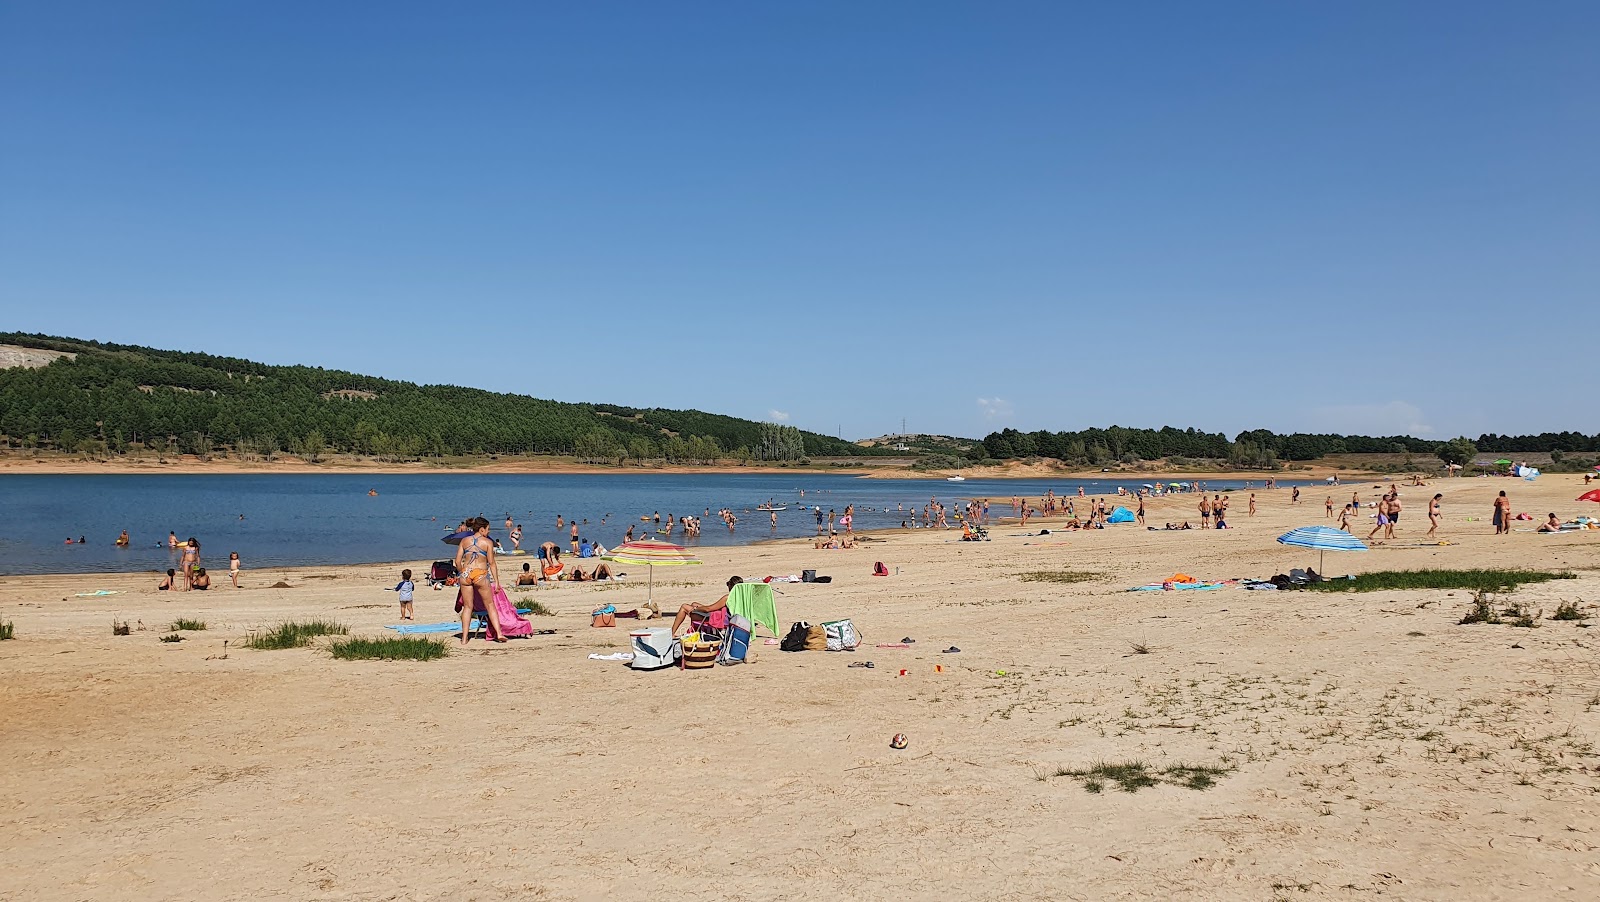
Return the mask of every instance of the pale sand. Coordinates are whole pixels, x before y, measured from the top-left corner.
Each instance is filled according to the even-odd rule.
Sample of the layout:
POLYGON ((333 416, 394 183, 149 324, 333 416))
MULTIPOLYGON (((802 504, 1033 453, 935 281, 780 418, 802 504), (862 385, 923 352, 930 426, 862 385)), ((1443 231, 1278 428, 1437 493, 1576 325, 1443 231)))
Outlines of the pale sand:
MULTIPOLYGON (((396 565, 245 573, 247 590, 159 594, 150 575, 0 579, 0 615, 15 622, 19 639, 1 644, 0 897, 11 899, 1106 899, 1480 899, 1595 898, 1600 882, 1600 762, 1589 744, 1600 730, 1598 637, 1570 623, 1458 626, 1468 593, 1121 592, 1180 570, 1203 577, 1266 576, 1316 559, 1271 539, 1291 526, 1324 522, 1321 489, 1292 511, 1285 490, 1258 493, 1262 513, 1252 521, 1235 493, 1233 532, 1152 533, 1126 526, 1035 545, 998 525, 989 544, 959 544, 954 533, 908 532, 850 551, 815 551, 804 541, 704 551, 704 567, 657 572, 658 601, 712 600, 728 574, 786 574, 814 566, 835 582, 781 587, 783 622, 852 616, 871 644, 915 636, 914 648, 790 654, 760 645, 750 666, 647 674, 585 658, 626 644, 626 630, 590 630, 588 609, 643 600, 642 580, 619 589, 571 585, 540 591, 561 634, 487 646, 429 664, 345 663, 317 648, 263 653, 222 645, 283 618, 333 615, 367 635, 396 620, 396 565), (1205 792, 1173 786, 1094 795, 1054 769, 1131 758, 1238 766, 1205 792), (1016 571, 1097 570, 1104 579, 1067 586, 1017 580, 1016 571), (156 641, 175 616, 200 616, 211 628, 176 645, 156 641), (112 617, 144 622, 146 631, 113 638, 112 617), (106 600, 69 597, 99 587, 128 592, 106 600), (875 559, 900 574, 869 577, 875 559), (283 577, 296 589, 259 589, 283 577), (887 747, 903 730, 909 749, 887 747)), ((1600 506, 1573 504, 1580 479, 1550 475, 1537 482, 1461 479, 1406 490, 1400 544, 1327 559, 1330 571, 1495 565, 1575 568, 1580 579, 1525 587, 1515 597, 1549 613, 1561 599, 1600 599, 1600 534, 1491 536, 1487 518, 1494 491, 1508 488, 1519 511, 1596 514, 1600 506), (1426 497, 1445 492, 1447 546, 1420 545, 1426 497)), ((419 620, 447 620, 452 593, 418 591, 419 620)), ((1188 496, 1152 505, 1151 522, 1193 516, 1188 496)))

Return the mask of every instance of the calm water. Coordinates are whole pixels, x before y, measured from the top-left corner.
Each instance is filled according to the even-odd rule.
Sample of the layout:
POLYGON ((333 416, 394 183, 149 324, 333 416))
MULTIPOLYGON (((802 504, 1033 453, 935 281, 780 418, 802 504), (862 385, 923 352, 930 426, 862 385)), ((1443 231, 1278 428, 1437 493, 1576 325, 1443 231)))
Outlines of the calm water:
MULTIPOLYGON (((724 545, 815 534, 814 505, 838 510, 855 503, 858 530, 896 526, 910 514, 892 510, 902 503, 908 512, 935 497, 952 508, 968 498, 990 498, 992 515, 1009 514, 1012 495, 1075 494, 1080 484, 1089 495, 1114 495, 1118 484, 1136 489, 1140 481, 1018 480, 880 480, 828 474, 747 474, 673 475, 641 473, 566 475, 483 475, 450 473, 373 475, 0 475, 0 574, 164 570, 173 563, 164 543, 169 530, 201 539, 205 566, 225 573, 229 551, 238 551, 246 567, 426 560, 447 557, 452 550, 439 539, 464 517, 482 514, 493 523, 492 534, 510 548, 502 523, 508 511, 523 527, 525 549, 551 538, 567 544, 567 530, 556 531, 556 515, 579 518, 582 534, 615 546, 630 523, 642 528, 641 515, 693 514, 703 517, 703 536, 685 541, 678 531, 672 540, 687 544, 724 545), (789 505, 772 530, 766 512, 745 511, 769 500, 789 505), (723 506, 735 510, 741 521, 732 535, 714 513, 723 506), (118 550, 113 543, 121 530, 128 529, 133 547, 118 550), (87 545, 63 543, 82 535, 87 545)), ((1239 490, 1242 482, 1207 482, 1220 490, 1239 490)))

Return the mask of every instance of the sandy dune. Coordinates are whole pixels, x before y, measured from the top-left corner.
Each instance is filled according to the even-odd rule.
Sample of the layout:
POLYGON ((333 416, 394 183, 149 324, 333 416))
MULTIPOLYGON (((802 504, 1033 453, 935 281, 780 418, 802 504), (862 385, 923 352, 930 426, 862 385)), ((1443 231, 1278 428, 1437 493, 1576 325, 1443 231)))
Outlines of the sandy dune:
MULTIPOLYGON (((539 589, 559 635, 470 648, 440 662, 395 664, 336 662, 320 648, 266 652, 223 645, 286 618, 333 615, 365 635, 397 620, 392 586, 400 565, 246 573, 246 590, 157 594, 152 576, 0 578, 0 617, 16 623, 17 640, 1 643, 0 898, 40 900, 225 899, 1374 899, 1593 899, 1600 893, 1600 678, 1594 633, 1572 622, 1460 626, 1468 593, 1123 592, 1180 570, 1206 578, 1266 576, 1316 559, 1271 540, 1291 526, 1324 522, 1321 491, 1293 510, 1283 490, 1257 493, 1262 513, 1252 520, 1236 494, 1231 532, 1148 532, 1132 527, 1031 539, 1002 524, 987 544, 959 544, 951 532, 901 532, 850 551, 815 551, 804 541, 704 551, 704 567, 657 572, 656 597, 666 605, 715 598, 725 578, 821 570, 833 584, 782 586, 783 621, 853 617, 869 643, 854 655, 758 650, 750 666, 643 674, 585 656, 626 644, 626 630, 590 630, 587 611, 608 601, 630 608, 644 597, 643 583, 539 589), (1219 767, 1213 787, 1087 792, 1081 779, 1053 774, 1103 761, 1219 767), (156 641, 174 616, 203 618, 210 628, 173 645, 156 641), (1020 573, 1071 570, 1099 574, 1072 585, 1021 580, 1020 573), (144 631, 112 637, 113 617, 144 624, 144 631), (101 587, 126 593, 104 599, 71 597, 101 587), (887 747, 901 730, 911 738, 904 752, 887 747), (910 650, 869 646, 915 637, 910 650), (869 577, 875 559, 899 574, 869 577)), ((1487 520, 1492 493, 1506 487, 1521 511, 1584 514, 1574 476, 1547 476, 1537 482, 1461 479, 1408 490, 1399 542, 1327 560, 1331 572, 1422 567, 1514 566, 1571 568, 1579 578, 1524 587, 1513 597, 1549 614, 1560 600, 1600 601, 1600 534, 1491 536, 1487 520), (1420 544, 1426 496, 1444 491, 1448 545, 1420 544)), ((419 620, 446 620, 453 593, 418 591, 419 620)), ((1186 498, 1152 506, 1151 522, 1193 516, 1186 498)))

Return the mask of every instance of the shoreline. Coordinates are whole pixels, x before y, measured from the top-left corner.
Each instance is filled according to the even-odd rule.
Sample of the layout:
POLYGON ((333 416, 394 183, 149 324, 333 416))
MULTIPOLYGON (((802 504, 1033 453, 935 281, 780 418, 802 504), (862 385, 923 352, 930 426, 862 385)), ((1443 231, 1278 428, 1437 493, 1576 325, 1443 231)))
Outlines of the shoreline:
POLYGON ((752 474, 838 475, 866 479, 902 479, 943 482, 951 475, 963 475, 966 481, 1032 481, 1056 479, 1111 482, 1162 479, 1166 481, 1218 480, 1263 481, 1269 477, 1292 481, 1319 481, 1336 474, 1343 480, 1400 479, 1401 475, 1342 469, 1332 465, 1309 465, 1304 470, 1264 471, 1137 470, 1123 471, 1078 470, 1017 462, 947 471, 912 470, 909 466, 862 465, 789 467, 754 465, 717 466, 667 465, 656 467, 618 467, 584 464, 561 458, 468 461, 458 464, 390 463, 368 460, 335 460, 312 464, 292 457, 274 461, 202 460, 192 456, 168 458, 164 461, 123 458, 101 461, 53 457, 46 458, 0 455, 0 475, 193 475, 197 474, 282 475, 490 474, 495 475, 685 475, 752 474))

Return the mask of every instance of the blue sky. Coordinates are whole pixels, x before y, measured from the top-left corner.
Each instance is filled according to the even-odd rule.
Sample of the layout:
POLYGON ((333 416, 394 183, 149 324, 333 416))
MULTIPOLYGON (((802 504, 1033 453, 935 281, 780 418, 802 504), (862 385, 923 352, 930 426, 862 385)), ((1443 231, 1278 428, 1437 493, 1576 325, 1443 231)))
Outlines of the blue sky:
POLYGON ((861 438, 899 429, 960 434, 1117 424, 1448 435, 1597 428, 1587 402, 1600 258, 1600 5, 1589 3, 721 3, 8 3, 0 16, 0 327, 321 366, 562 399, 712 410, 861 438))

